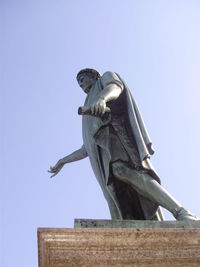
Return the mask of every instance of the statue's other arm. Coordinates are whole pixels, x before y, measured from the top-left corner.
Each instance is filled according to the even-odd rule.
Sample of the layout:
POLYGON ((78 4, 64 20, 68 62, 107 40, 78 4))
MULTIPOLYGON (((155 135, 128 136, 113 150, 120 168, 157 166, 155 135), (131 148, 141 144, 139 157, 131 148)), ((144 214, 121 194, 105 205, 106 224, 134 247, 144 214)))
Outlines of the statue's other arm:
POLYGON ((114 100, 118 98, 122 92, 124 87, 121 81, 118 76, 115 73, 108 71, 106 72, 105 72, 101 78, 101 81, 103 89, 100 94, 99 97, 99 98, 91 107, 91 113, 95 115, 103 116, 105 112, 106 104, 108 102, 112 100, 114 100))
POLYGON ((51 178, 56 175, 57 175, 57 174, 62 168, 66 163, 68 163, 80 160, 86 158, 88 155, 84 145, 79 149, 77 150, 63 158, 58 161, 54 167, 50 166, 50 170, 47 172, 53 173, 53 176, 52 174, 51 178))

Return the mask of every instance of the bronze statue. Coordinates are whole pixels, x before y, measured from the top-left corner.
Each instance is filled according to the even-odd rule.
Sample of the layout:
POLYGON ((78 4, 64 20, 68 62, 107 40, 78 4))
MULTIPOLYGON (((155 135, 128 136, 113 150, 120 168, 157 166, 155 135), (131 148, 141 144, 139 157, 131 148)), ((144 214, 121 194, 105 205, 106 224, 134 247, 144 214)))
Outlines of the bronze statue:
POLYGON ((93 170, 107 201, 110 211, 112 219, 156 220, 164 220, 159 207, 160 205, 172 213, 177 220, 198 220, 198 218, 185 209, 160 185, 160 179, 150 161, 150 157, 154 152, 151 141, 136 103, 127 86, 120 76, 116 73, 108 71, 101 76, 95 69, 82 69, 77 76, 77 80, 80 86, 87 95, 84 105, 84 107, 79 108, 79 114, 82 114, 83 138, 83 146, 78 150, 58 161, 54 167, 50 167, 49 173, 53 173, 52 177, 56 175, 66 163, 82 159, 88 156, 90 160, 93 170))

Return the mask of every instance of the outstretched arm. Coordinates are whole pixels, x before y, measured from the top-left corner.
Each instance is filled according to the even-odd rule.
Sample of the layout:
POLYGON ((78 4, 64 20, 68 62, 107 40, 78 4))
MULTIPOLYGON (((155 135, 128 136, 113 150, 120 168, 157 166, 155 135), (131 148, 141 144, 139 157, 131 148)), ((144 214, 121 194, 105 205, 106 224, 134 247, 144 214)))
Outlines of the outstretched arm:
POLYGON ((54 167, 50 166, 50 170, 47 171, 54 174, 51 177, 51 178, 58 174, 58 173, 66 163, 68 163, 80 160, 86 158, 88 155, 84 145, 82 147, 74 152, 63 158, 58 161, 54 167))

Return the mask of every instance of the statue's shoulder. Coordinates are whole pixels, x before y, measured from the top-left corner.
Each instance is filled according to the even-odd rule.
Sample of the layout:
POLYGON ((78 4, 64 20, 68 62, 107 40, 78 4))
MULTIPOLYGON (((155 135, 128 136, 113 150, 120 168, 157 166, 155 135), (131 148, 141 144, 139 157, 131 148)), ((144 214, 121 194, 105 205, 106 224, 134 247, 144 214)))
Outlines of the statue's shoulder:
POLYGON ((118 85, 122 86, 122 83, 118 75, 114 72, 111 71, 107 71, 102 75, 101 80, 101 81, 103 85, 107 85, 111 83, 114 83, 118 85))
POLYGON ((115 72, 109 71, 105 71, 107 72, 104 72, 101 78, 118 78, 118 76, 115 72))

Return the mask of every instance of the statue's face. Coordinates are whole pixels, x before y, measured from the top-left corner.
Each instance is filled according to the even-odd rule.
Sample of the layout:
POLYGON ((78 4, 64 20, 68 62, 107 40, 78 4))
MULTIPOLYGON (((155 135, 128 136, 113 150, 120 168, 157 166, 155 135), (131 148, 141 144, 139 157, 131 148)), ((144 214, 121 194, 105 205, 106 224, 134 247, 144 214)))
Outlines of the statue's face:
POLYGON ((79 86, 82 88, 85 93, 88 93, 90 90, 92 86, 95 82, 96 80, 92 77, 86 74, 82 74, 78 79, 79 86))

